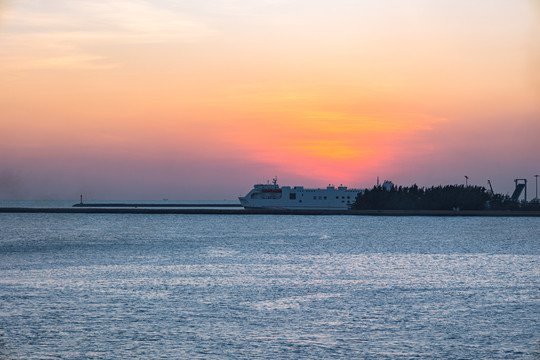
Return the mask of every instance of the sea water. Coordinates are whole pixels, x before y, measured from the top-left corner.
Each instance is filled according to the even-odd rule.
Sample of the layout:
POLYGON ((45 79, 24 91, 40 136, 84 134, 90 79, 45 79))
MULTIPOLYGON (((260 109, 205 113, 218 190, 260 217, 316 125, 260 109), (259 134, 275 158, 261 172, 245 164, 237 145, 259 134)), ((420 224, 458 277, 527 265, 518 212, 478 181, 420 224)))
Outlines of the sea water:
POLYGON ((0 359, 295 359, 409 359, 413 358, 460 359, 534 359, 540 356, 540 218, 223 215, 64 214, 16 214, 0 213, 0 359))

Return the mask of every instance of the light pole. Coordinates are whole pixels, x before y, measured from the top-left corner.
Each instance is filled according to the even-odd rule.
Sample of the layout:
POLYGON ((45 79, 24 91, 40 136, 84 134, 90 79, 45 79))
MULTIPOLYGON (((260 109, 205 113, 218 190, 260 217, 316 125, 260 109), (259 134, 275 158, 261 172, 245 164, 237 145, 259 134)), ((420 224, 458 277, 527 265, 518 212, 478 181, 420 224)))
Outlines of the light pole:
POLYGON ((536 199, 538 202, 538 179, 539 175, 533 175, 535 176, 535 180, 536 194, 536 199))
POLYGON ((466 180, 466 187, 468 187, 468 181, 469 177, 468 176, 464 176, 466 180))

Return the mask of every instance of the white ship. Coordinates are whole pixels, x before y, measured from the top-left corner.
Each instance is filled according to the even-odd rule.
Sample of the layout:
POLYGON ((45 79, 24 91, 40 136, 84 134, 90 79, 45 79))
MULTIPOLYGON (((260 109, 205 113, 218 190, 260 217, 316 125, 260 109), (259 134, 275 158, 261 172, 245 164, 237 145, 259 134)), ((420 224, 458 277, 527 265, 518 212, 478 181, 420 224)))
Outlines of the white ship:
POLYGON ((239 197, 240 202, 243 207, 247 209, 262 208, 268 209, 307 210, 348 210, 356 200, 357 195, 365 190, 357 189, 349 189, 345 186, 334 187, 329 185, 326 189, 308 189, 301 186, 297 186, 293 187, 287 186, 280 187, 277 183, 277 178, 273 178, 272 184, 256 184, 252 190, 244 197, 239 197))

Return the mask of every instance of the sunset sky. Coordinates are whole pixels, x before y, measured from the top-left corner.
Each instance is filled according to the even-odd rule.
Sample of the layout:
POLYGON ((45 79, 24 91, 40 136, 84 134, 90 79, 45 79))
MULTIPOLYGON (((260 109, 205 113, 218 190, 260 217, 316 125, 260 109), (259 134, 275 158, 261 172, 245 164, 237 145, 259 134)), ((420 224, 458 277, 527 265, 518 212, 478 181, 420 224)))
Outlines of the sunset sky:
POLYGON ((164 0, 0 0, 0 199, 78 199, 80 193, 88 199, 175 199, 180 200, 233 199, 248 192, 254 184, 278 176, 280 185, 372 187, 379 177, 401 185, 463 184, 467 174, 470 184, 485 186, 490 178, 497 193, 511 193, 516 177, 529 179, 529 198, 534 197, 534 175, 540 173, 540 0, 221 0, 180 1, 164 0))

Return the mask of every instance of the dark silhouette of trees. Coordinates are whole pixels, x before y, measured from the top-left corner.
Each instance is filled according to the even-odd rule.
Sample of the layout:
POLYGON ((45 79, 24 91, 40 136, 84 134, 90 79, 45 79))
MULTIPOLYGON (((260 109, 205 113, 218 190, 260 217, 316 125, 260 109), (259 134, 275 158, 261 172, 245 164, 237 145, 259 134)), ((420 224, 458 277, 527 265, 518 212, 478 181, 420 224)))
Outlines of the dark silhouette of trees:
POLYGON ((476 186, 451 185, 426 188, 420 188, 415 184, 409 187, 397 187, 393 184, 390 186, 376 186, 370 190, 366 190, 363 194, 359 194, 352 208, 360 210, 452 210, 483 210, 487 209, 498 210, 521 210, 536 209, 536 204, 522 204, 516 201, 512 201, 508 195, 493 194, 487 191, 484 187, 476 186))

